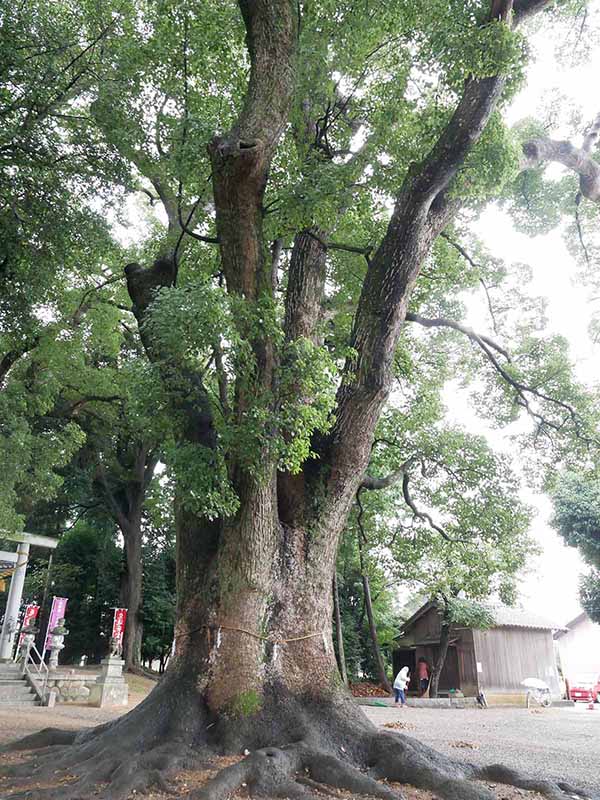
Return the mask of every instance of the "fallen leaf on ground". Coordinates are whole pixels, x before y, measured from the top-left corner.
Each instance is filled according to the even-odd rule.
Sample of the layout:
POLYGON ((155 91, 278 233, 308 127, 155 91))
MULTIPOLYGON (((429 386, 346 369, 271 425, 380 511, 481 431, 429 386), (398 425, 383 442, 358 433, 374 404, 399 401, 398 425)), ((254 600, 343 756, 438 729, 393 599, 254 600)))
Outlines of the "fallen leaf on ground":
POLYGON ((457 748, 469 749, 474 750, 478 750, 480 745, 460 740, 449 743, 449 746, 457 748))
POLYGON ((416 726, 410 723, 398 721, 392 722, 384 723, 383 727, 392 729, 403 730, 415 730, 416 726))

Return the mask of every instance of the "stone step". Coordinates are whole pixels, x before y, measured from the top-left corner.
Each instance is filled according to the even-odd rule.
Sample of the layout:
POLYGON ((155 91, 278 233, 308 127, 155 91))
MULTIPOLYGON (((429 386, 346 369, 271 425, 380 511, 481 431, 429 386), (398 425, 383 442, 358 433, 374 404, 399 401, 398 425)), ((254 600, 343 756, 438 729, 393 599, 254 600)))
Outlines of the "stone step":
POLYGON ((31 696, 31 698, 25 699, 21 699, 17 701, 12 700, 8 701, 8 700, 5 701, 0 699, 0 708, 15 707, 34 707, 40 705, 40 701, 35 696, 31 696))
POLYGON ((5 702, 18 702, 21 698, 25 699, 29 699, 34 693, 33 689, 27 684, 23 683, 16 686, 4 687, 0 688, 0 703, 5 702))

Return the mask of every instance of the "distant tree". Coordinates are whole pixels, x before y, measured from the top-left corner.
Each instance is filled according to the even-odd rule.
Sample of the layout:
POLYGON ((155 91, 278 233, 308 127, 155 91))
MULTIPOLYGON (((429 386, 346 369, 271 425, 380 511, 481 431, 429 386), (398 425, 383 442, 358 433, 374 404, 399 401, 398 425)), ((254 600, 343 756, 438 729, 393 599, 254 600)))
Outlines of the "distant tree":
MULTIPOLYGON (((382 666, 388 682, 391 670, 391 654, 394 636, 398 633, 399 616, 396 609, 394 594, 390 588, 382 567, 372 558, 363 559, 362 567, 355 540, 349 536, 344 538, 337 562, 338 587, 343 645, 348 676, 350 681, 365 679, 382 684, 382 666), (376 633, 375 641, 367 611, 367 598, 365 594, 365 576, 368 580, 373 623, 376 633)), ((339 648, 335 648, 339 658, 339 648)))
POLYGON ((155 539, 148 542, 144 547, 144 580, 145 588, 143 606, 143 635, 141 648, 142 658, 150 667, 153 661, 159 661, 159 672, 163 672, 172 649, 174 633, 176 602, 174 541, 172 537, 168 542, 159 542, 155 539))
POLYGON ((485 629, 491 627, 494 622, 493 612, 480 602, 449 595, 437 595, 435 600, 440 616, 440 640, 437 652, 437 656, 431 670, 429 689, 429 697, 434 698, 438 697, 439 681, 446 662, 449 645, 453 630, 457 627, 465 627, 479 629, 485 629))
POLYGON ((93 524, 86 522, 78 522, 73 529, 63 534, 53 556, 50 569, 46 559, 40 560, 31 568, 26 579, 24 598, 26 602, 36 601, 41 604, 46 595, 46 607, 41 609, 42 638, 47 624, 49 608, 53 595, 68 598, 66 618, 69 631, 61 657, 62 663, 69 663, 85 654, 92 662, 97 662, 108 653, 112 622, 112 609, 118 605, 119 595, 121 553, 115 542, 114 526, 101 519, 96 519, 93 524))
POLYGON ((582 578, 580 585, 580 600, 584 608, 593 620, 600 623, 600 480, 596 473, 566 473, 559 478, 553 495, 554 509, 553 524, 569 546, 576 547, 580 552, 583 558, 591 567, 590 572, 582 578))

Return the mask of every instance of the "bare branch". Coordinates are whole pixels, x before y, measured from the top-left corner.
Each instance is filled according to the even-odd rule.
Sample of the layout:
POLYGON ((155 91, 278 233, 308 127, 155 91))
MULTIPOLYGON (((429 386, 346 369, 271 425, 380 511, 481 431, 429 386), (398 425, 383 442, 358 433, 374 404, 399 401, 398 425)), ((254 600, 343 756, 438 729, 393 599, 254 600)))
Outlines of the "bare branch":
POLYGON ((386 476, 377 478, 366 474, 361 483, 360 489, 369 490, 379 490, 387 488, 403 479, 407 469, 417 460, 417 456, 412 456, 400 465, 398 469, 386 476))
POLYGON ((339 250, 364 255, 369 262, 369 257, 373 250, 373 246, 372 245, 364 247, 329 241, 319 236, 312 230, 307 230, 307 234, 318 240, 323 247, 327 250, 339 250))
POLYGON ((435 531, 440 534, 445 541, 453 543, 459 543, 467 541, 462 539, 456 539, 452 537, 440 526, 435 522, 429 513, 419 510, 414 501, 410 493, 409 488, 410 479, 408 473, 405 473, 402 482, 402 491, 404 500, 406 504, 410 509, 416 519, 427 522, 430 527, 435 531))
POLYGON ((447 327, 463 333, 473 342, 478 345, 490 363, 503 380, 515 390, 517 404, 523 408, 536 422, 540 428, 546 427, 551 428, 558 432, 563 429, 566 419, 558 423, 545 417, 531 405, 530 396, 549 403, 564 410, 574 425, 577 437, 586 443, 598 442, 595 438, 589 437, 583 432, 583 423, 574 407, 565 401, 552 397, 535 387, 524 383, 512 375, 500 362, 496 354, 503 356, 509 364, 513 364, 511 357, 507 351, 491 339, 453 321, 442 318, 434 319, 427 319, 409 312, 406 316, 406 321, 413 321, 426 327, 447 327))
POLYGON ((498 334, 498 328, 494 310, 489 291, 489 288, 481 275, 483 269, 481 265, 477 263, 463 247, 457 242, 451 238, 448 233, 442 230, 440 237, 447 241, 473 268, 479 272, 479 281, 484 290, 486 297, 493 328, 495 333, 498 334))
POLYGON ((482 342, 505 358, 509 363, 511 360, 510 354, 502 347, 489 337, 485 335, 476 333, 474 330, 455 321, 445 318, 440 317, 436 318, 425 318, 413 312, 407 312, 406 317, 406 322, 415 322, 425 327, 444 327, 452 329, 462 333, 470 339, 478 344, 482 342))

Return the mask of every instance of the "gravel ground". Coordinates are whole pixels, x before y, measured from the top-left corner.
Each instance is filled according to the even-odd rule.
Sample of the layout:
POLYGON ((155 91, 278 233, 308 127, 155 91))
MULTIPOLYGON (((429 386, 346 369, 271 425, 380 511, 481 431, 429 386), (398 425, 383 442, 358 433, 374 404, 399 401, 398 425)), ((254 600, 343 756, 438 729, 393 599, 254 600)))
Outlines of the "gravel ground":
MULTIPOLYGON (((377 725, 395 728, 457 759, 477 763, 494 763, 499 761, 536 776, 566 780, 600 792, 600 706, 592 713, 583 704, 574 708, 547 709, 533 712, 522 709, 431 709, 411 708, 403 709, 371 707, 363 709, 377 725)), ((0 708, 0 744, 47 727, 76 729, 102 723, 121 714, 121 709, 93 709, 88 707, 62 705, 54 709, 32 708, 25 711, 18 708, 0 708)), ((141 691, 130 695, 131 707, 145 697, 141 691)), ((500 791, 498 797, 513 798, 524 794, 500 791)), ((409 797, 421 798, 432 797, 428 793, 410 793, 409 797)))
POLYGON ((407 708, 403 710, 374 707, 364 708, 369 716, 378 726, 399 721, 403 724, 403 733, 412 736, 446 754, 459 759, 480 764, 502 763, 540 777, 566 780, 600 792, 600 706, 596 705, 594 711, 589 711, 584 703, 574 707, 528 710, 515 708, 461 709, 437 709, 407 708))

